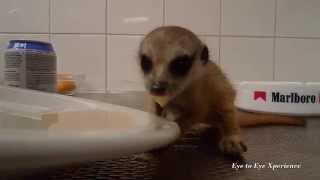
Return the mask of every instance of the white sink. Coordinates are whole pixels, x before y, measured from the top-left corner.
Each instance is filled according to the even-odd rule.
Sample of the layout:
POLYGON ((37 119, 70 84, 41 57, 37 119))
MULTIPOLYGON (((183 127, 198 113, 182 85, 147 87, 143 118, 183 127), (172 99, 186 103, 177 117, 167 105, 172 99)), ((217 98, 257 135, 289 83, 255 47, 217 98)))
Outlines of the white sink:
POLYGON ((0 86, 0 171, 2 172, 44 168, 71 163, 116 158, 130 154, 143 152, 165 146, 173 142, 178 137, 180 132, 178 127, 175 123, 166 121, 155 116, 142 111, 120 106, 84 99, 23 89, 0 86))

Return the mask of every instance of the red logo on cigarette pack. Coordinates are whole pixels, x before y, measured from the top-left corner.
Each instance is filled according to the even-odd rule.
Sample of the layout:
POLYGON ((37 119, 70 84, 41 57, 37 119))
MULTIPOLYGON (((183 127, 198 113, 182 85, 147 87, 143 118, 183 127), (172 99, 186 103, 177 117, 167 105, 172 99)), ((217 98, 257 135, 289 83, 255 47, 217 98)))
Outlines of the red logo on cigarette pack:
MULTIPOLYGON (((274 91, 270 93, 270 102, 275 103, 289 103, 308 104, 320 104, 320 94, 308 93, 310 94, 303 94, 296 92, 290 92, 286 93, 275 91, 274 91)), ((253 97, 254 101, 262 101, 266 102, 267 100, 267 92, 265 91, 253 91, 253 97)))
POLYGON ((254 91, 254 100, 256 101, 260 99, 264 101, 266 101, 266 92, 264 91, 254 91))

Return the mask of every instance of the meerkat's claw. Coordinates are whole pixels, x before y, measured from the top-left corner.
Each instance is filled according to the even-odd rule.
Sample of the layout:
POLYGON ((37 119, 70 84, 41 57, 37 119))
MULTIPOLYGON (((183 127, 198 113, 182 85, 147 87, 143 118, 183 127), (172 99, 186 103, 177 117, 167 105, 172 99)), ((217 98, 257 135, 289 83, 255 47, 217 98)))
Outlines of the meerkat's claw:
POLYGON ((245 152, 247 151, 247 147, 243 142, 238 135, 233 135, 231 136, 225 137, 221 140, 220 145, 220 150, 224 153, 230 155, 240 156, 245 152))

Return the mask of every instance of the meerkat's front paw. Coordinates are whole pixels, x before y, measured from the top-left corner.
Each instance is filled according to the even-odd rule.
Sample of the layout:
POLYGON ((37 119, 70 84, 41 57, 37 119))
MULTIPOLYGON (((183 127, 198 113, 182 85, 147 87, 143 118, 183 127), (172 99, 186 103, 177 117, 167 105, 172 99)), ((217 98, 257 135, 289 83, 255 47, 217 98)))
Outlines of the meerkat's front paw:
POLYGON ((231 136, 227 136, 222 138, 220 143, 219 146, 221 151, 226 154, 236 156, 241 156, 243 152, 245 152, 247 151, 247 147, 246 146, 243 142, 239 136, 240 135, 233 135, 231 136))

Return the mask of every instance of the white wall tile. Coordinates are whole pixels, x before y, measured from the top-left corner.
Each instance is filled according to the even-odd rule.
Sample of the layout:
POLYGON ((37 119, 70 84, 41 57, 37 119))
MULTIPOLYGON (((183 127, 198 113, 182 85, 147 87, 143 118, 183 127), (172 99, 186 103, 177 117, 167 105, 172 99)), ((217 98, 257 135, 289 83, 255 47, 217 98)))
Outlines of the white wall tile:
POLYGON ((108 59, 107 57, 108 62, 107 66, 108 68, 107 73, 108 90, 112 92, 127 91, 144 90, 143 81, 142 76, 140 72, 140 68, 138 65, 138 54, 139 44, 143 37, 142 36, 108 35, 108 51, 107 49, 108 59))
POLYGON ((0 5, 0 21, 1 23, 0 28, 0 32, 32 32, 49 33, 49 0, 1 0, 0 5))
POLYGON ((196 0, 198 1, 190 0, 165 0, 165 23, 168 25, 176 25, 185 27, 190 29, 198 34, 219 34, 220 12, 220 0, 196 0))
POLYGON ((285 36, 293 36, 314 37, 320 37, 320 0, 278 0, 277 11, 277 34, 285 36))
POLYGON ((52 32, 57 33, 105 33, 106 13, 106 0, 96 0, 92 1, 84 0, 51 0, 51 20, 52 24, 51 26, 52 32))
POLYGON ((200 36, 199 38, 206 44, 209 50, 210 60, 215 62, 218 63, 219 63, 219 39, 218 37, 206 36, 200 36))
POLYGON ((82 87, 80 87, 80 91, 104 91, 105 89, 105 39, 105 35, 53 35, 52 41, 56 49, 58 66, 58 72, 63 73, 79 75, 85 76, 85 81, 82 87))
POLYGON ((320 78, 319 71, 320 63, 319 59, 320 55, 320 39, 293 39, 281 38, 276 41, 276 50, 275 73, 275 79, 283 81, 316 81, 320 82, 320 78))
POLYGON ((42 35, 30 34, 0 34, 0 85, 3 81, 4 75, 4 66, 5 62, 4 57, 4 53, 10 40, 24 39, 29 40, 35 40, 49 42, 49 35, 41 34, 42 35))
POLYGON ((274 22, 275 4, 275 0, 222 0, 222 26, 221 28, 222 34, 233 35, 263 35, 270 36, 274 34, 274 22))
POLYGON ((136 1, 128 0, 108 0, 108 23, 107 27, 108 29, 108 33, 119 34, 145 34, 157 27, 162 25, 163 21, 163 0, 134 0, 136 1))
POLYGON ((222 38, 221 45, 221 52, 220 63, 223 69, 227 74, 231 80, 235 81, 248 80, 273 80, 273 39, 265 38, 222 38))

